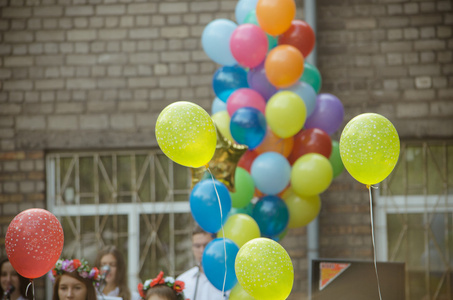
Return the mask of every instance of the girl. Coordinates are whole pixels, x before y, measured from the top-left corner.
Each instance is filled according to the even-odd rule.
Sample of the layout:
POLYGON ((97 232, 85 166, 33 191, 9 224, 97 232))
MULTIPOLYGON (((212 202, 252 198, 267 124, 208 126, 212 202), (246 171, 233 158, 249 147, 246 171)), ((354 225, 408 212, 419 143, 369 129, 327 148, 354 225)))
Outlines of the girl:
POLYGON ((185 299, 183 291, 184 289, 184 282, 180 281, 176 281, 173 277, 164 277, 164 273, 161 271, 157 277, 153 279, 146 280, 144 284, 139 283, 138 289, 140 296, 145 300, 183 300, 185 299))
POLYGON ((0 261, 0 299, 7 300, 21 300, 34 299, 30 288, 28 295, 29 296, 25 296, 27 287, 29 280, 18 274, 14 269, 8 259, 9 258, 5 258, 0 261))

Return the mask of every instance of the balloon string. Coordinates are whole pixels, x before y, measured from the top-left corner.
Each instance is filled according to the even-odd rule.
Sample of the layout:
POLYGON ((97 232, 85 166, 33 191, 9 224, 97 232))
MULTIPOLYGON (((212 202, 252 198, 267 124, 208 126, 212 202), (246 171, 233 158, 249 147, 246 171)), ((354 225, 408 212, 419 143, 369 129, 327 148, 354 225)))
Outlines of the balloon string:
POLYGON ((32 287, 33 299, 35 299, 34 284, 33 279, 30 279, 30 283, 27 285, 25 295, 28 296, 28 290, 31 285, 32 287))
POLYGON ((221 221, 220 219, 223 241, 224 250, 225 258, 225 270, 223 283, 222 290, 222 297, 223 299, 225 294, 225 290, 227 271, 227 262, 226 243, 224 229, 222 220, 223 220, 222 206, 221 203, 219 195, 215 184, 214 177, 208 165, 206 165, 206 167, 211 176, 212 182, 215 190, 219 205, 220 209, 220 213, 221 221))
POLYGON ((371 188, 373 188, 377 189, 378 188, 370 185, 366 185, 369 191, 370 204, 370 208, 371 226, 373 251, 374 261, 374 265, 377 282, 379 297, 380 300, 382 300, 380 284, 380 282, 377 267, 376 249, 375 240, 375 235, 374 231, 375 231, 374 227, 373 214, 373 210, 372 197, 371 188))

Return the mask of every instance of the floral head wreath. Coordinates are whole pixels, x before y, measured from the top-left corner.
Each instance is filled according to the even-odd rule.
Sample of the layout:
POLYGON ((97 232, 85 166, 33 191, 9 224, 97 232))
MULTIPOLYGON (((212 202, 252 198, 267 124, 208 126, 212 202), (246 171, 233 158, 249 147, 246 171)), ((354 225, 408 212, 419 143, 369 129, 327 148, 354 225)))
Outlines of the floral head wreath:
POLYGON ((65 272, 71 273, 76 271, 80 277, 93 280, 93 284, 97 286, 99 285, 101 278, 100 274, 99 269, 95 267, 91 268, 85 260, 81 260, 77 259, 67 260, 69 259, 63 260, 59 259, 55 265, 54 269, 52 269, 52 276, 54 280, 56 276, 61 275, 65 272))
POLYGON ((184 282, 176 280, 172 277, 164 277, 163 271, 161 271, 156 278, 146 280, 144 284, 140 283, 138 285, 138 290, 141 297, 145 299, 147 291, 152 288, 159 285, 164 285, 170 287, 174 291, 176 295, 178 300, 185 300, 183 291, 185 287, 184 282))

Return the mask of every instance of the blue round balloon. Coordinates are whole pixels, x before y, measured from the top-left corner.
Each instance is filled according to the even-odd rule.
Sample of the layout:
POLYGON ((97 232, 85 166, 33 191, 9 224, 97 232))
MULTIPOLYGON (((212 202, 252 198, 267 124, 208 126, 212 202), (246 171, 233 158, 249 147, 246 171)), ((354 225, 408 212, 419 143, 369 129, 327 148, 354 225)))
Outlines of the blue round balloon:
POLYGON ((301 81, 300 81, 289 87, 282 90, 286 90, 291 91, 293 92, 300 96, 301 98, 304 102, 306 107, 307 117, 311 115, 313 112, 316 106, 316 102, 317 96, 316 92, 313 87, 309 84, 305 82, 301 81))
POLYGON ((258 0, 239 0, 235 8, 235 14, 236 20, 238 24, 243 24, 246 17, 249 12, 255 10, 258 0))
POLYGON ((264 115, 260 111, 255 108, 249 107, 242 107, 237 110, 231 117, 230 122, 230 131, 233 138, 236 142, 240 144, 247 145, 249 149, 253 149, 257 147, 263 140, 266 134, 266 121, 264 115))
POLYGON ((251 176, 253 179, 256 187, 263 193, 267 195, 276 195, 285 189, 289 185, 291 174, 291 166, 287 159, 279 153, 275 152, 265 152, 255 158, 251 167, 251 176))
POLYGON ((260 229, 262 236, 269 237, 273 237, 278 235, 284 231, 287 226, 289 219, 289 212, 286 203, 280 198, 276 196, 265 196, 260 199, 255 205, 252 216, 257 223, 260 229))
POLYGON ((212 21, 204 28, 201 39, 203 49, 210 59, 217 63, 221 65, 233 66, 237 63, 232 54, 229 45, 230 38, 233 32, 237 28, 237 24, 230 20, 226 19, 217 19, 212 21))
POLYGON ((231 197, 227 188, 224 184, 219 181, 210 179, 205 179, 196 184, 191 192, 189 201, 192 215, 201 228, 210 233, 215 233, 219 231, 221 227, 226 221, 229 212, 232 206, 232 202, 231 197), (219 198, 217 198, 216 189, 218 194, 219 198), (220 199, 220 205, 218 204, 220 199), (222 211, 222 217, 220 216, 222 211))
POLYGON ((213 101, 211 109, 211 115, 213 115, 218 112, 227 110, 226 102, 221 101, 217 96, 213 101))
POLYGON ((235 261, 239 248, 233 241, 227 238, 217 238, 210 242, 206 247, 203 253, 202 260, 202 265, 206 276, 213 286, 219 290, 227 291, 233 288, 237 282, 235 271, 235 261), (226 270, 225 267, 225 257, 226 259, 226 270), (225 280, 225 287, 224 284, 224 278, 225 280), (224 277, 226 272, 226 278, 224 277))
POLYGON ((218 98, 226 103, 229 96, 236 90, 240 88, 248 88, 247 76, 247 72, 242 67, 235 65, 237 66, 225 66, 218 69, 214 74, 212 83, 214 92, 218 98))

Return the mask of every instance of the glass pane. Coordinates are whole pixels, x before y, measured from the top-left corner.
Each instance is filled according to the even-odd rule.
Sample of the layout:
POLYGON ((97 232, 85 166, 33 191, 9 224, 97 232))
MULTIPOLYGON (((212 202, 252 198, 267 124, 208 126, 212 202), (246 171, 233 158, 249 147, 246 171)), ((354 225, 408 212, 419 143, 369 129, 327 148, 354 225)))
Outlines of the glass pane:
POLYGON ((424 195, 424 182, 425 174, 424 170, 423 151, 422 147, 414 147, 412 146, 407 148, 406 152, 407 172, 407 190, 409 195, 424 195))
POLYGON ((129 155, 121 155, 117 157, 117 165, 118 171, 117 169, 118 187, 118 202, 122 203, 127 202, 131 202, 132 181, 132 157, 129 155))
POLYGON ((80 157, 79 160, 80 191, 82 193, 93 193, 94 191, 94 172, 93 165, 94 161, 92 156, 90 157, 80 157))
POLYGON ((428 173, 427 177, 428 183, 427 190, 428 194, 437 194, 443 190, 443 186, 445 186, 445 176, 446 174, 444 158, 445 154, 445 147, 441 146, 430 146, 428 150, 427 159, 427 173, 428 173))

